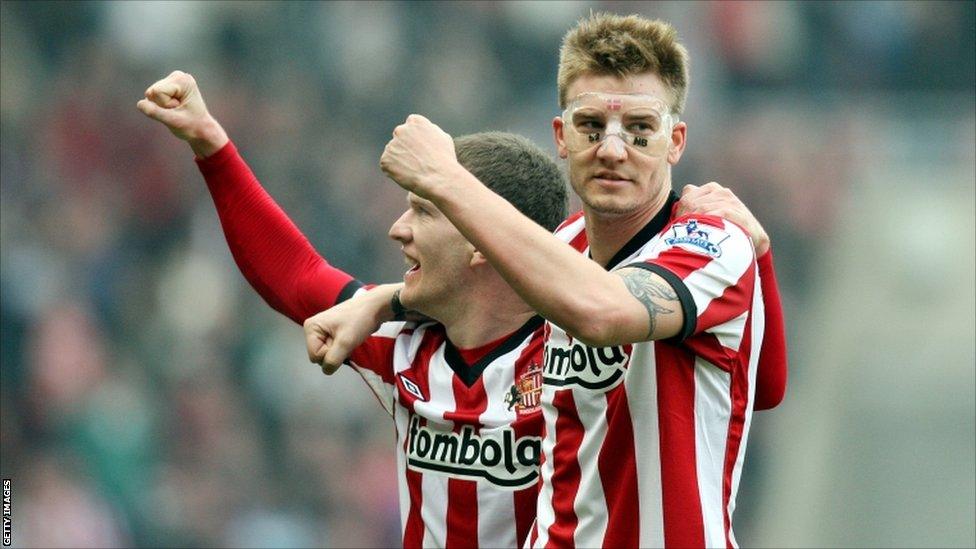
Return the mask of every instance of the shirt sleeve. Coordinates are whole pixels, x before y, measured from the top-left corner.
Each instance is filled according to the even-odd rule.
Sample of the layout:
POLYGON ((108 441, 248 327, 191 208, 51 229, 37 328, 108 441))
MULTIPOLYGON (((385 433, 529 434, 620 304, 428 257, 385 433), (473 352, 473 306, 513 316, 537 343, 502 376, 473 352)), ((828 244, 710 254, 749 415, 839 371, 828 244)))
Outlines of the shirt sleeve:
POLYGON ((308 317, 352 296, 363 285, 350 275, 332 266, 316 252, 307 239, 265 190, 238 152, 233 142, 229 142, 220 151, 204 159, 196 160, 215 204, 224 234, 236 263, 248 282, 271 307, 300 324, 308 317))
MULTIPOLYGON (((644 268, 656 273, 669 282, 676 293, 684 312, 684 326, 676 338, 679 342, 706 332, 712 334, 722 347, 737 349, 745 334, 746 321, 751 310, 756 280, 756 265, 753 247, 747 234, 732 222, 713 216, 689 215, 676 219, 664 231, 645 262, 627 265, 644 268)), ((719 367, 728 368, 730 363, 718 363, 719 367)))
POLYGON ((402 335, 409 335, 412 331, 411 323, 399 322, 389 322, 382 325, 380 329, 354 350, 346 362, 350 366, 360 375, 388 413, 393 416, 395 383, 394 364, 394 357, 396 350, 396 339, 402 335))
POLYGON ((788 361, 785 326, 785 321, 772 258, 771 249, 757 260, 765 310, 765 328, 758 366, 754 406, 757 411, 773 408, 784 400, 788 375, 788 361))

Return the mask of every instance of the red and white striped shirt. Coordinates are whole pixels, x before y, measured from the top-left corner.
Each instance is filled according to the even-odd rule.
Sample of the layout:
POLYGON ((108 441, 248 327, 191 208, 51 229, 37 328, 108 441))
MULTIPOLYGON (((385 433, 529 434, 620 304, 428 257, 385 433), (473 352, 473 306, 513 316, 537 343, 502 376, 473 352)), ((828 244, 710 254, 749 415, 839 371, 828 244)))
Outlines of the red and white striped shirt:
POLYGON ((466 364, 458 350, 447 340, 443 326, 435 323, 388 323, 352 353, 350 361, 395 420, 403 547, 511 547, 523 545, 534 519, 538 488, 542 419, 540 408, 543 320, 536 316, 474 364, 466 364))
MULTIPOLYGON (((712 216, 670 218, 675 195, 665 208, 609 262, 608 270, 637 266, 656 272, 671 283, 680 299, 686 317, 683 334, 673 339, 594 349, 572 339, 560 327, 547 323, 542 399, 546 430, 543 446, 542 486, 538 502, 538 523, 529 542, 532 546, 631 547, 735 547, 731 521, 751 417, 758 356, 763 334, 763 302, 753 248, 748 236, 735 224, 712 216)), ((589 252, 581 213, 570 217, 555 234, 581 252, 589 252)))
MULTIPOLYGON (((542 319, 537 317, 503 340, 487 345, 488 350, 468 366, 460 351, 447 341, 442 325, 430 323, 421 324, 389 323, 354 351, 351 361, 395 420, 404 547, 509 547, 523 544, 535 515, 542 421, 538 395, 541 389, 542 319)), ((362 283, 326 262, 259 183, 231 142, 211 157, 197 161, 213 197, 230 248, 243 275, 270 305, 300 325, 306 318, 362 291, 362 283)))

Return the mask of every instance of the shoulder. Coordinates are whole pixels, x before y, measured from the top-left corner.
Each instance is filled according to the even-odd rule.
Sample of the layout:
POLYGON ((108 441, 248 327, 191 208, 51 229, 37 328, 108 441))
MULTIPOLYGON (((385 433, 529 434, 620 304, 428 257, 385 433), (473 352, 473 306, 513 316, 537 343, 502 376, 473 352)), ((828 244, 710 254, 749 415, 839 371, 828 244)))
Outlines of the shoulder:
POLYGON ((585 227, 584 213, 581 209, 567 218, 553 231, 556 236, 567 234, 571 236, 577 233, 585 227))
POLYGON ((714 259, 718 259, 730 254, 739 255, 746 254, 754 257, 750 238, 743 228, 733 222, 720 217, 710 215, 690 214, 673 219, 662 231, 660 243, 663 247, 678 247, 691 252, 708 256, 714 259))

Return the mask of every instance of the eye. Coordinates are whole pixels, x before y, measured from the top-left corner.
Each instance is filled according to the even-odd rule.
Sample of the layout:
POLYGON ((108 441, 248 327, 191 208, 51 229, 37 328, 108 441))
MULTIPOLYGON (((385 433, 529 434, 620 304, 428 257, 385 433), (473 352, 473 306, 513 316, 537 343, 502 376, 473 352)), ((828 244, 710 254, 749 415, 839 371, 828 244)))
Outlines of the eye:
POLYGON ((655 133, 659 127, 659 122, 651 119, 642 119, 629 122, 627 126, 628 132, 640 135, 647 135, 655 133))
POLYGON ((597 132, 603 130, 604 125, 601 121, 594 119, 584 119, 576 122, 575 126, 577 130, 583 133, 590 133, 597 132))

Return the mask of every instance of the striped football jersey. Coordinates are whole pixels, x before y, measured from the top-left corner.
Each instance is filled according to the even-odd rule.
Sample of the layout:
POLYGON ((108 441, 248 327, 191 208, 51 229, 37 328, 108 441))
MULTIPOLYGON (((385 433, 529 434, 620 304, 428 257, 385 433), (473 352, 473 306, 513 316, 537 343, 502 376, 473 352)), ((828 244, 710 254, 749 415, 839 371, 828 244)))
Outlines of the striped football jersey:
MULTIPOLYGON (((751 417, 756 369, 763 331, 763 307, 754 252, 747 233, 732 223, 712 216, 671 218, 675 197, 674 193, 666 206, 608 264, 609 271, 627 267, 644 268, 662 276, 676 290, 685 314, 684 332, 672 339, 601 348, 588 347, 547 322, 543 369, 542 406, 546 429, 542 447, 542 483, 538 503, 538 519, 527 544, 536 547, 735 547, 731 521, 751 417)), ((556 236, 583 253, 588 253, 583 215, 578 212, 557 229, 556 236)))
POLYGON ((370 386, 395 423, 403 547, 511 547, 523 545, 533 521, 538 487, 542 421, 540 406, 543 319, 536 316, 473 365, 466 364, 457 348, 446 338, 443 326, 435 323, 388 323, 352 353, 349 362, 370 386))

